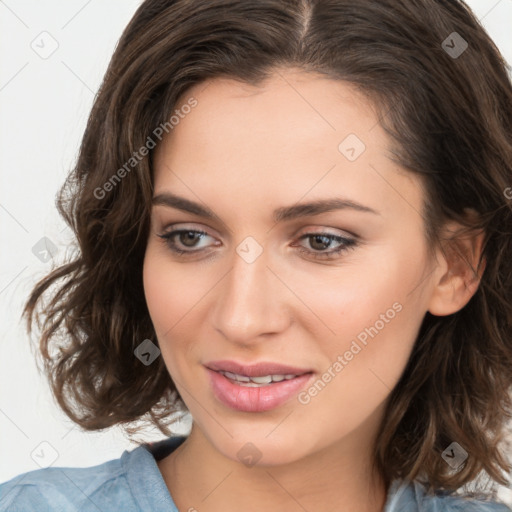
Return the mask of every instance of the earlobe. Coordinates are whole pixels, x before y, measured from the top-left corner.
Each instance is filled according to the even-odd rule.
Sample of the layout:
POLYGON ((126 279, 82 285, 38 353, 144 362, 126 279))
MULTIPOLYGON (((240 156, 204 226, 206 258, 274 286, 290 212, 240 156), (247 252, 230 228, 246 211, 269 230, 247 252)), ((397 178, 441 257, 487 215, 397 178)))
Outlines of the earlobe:
POLYGON ((441 261, 441 274, 436 280, 430 300, 428 311, 432 314, 438 316, 444 316, 452 314, 462 309, 470 300, 477 290, 485 268, 485 259, 481 258, 485 232, 479 230, 447 238, 438 252, 438 257, 441 261))

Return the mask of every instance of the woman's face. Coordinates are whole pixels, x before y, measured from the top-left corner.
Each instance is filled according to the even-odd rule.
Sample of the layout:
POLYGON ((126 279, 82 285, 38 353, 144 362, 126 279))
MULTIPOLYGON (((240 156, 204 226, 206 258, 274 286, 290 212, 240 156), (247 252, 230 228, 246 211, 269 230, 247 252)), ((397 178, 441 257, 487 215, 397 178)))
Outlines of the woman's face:
POLYGON ((195 86, 184 95, 182 103, 196 106, 180 109, 172 129, 155 150, 153 213, 144 266, 145 296, 165 363, 199 430, 219 452, 236 461, 248 455, 261 464, 290 463, 322 449, 359 450, 372 438, 382 417, 385 402, 404 369, 433 292, 434 264, 428 258, 421 212, 423 195, 419 180, 388 159, 389 142, 370 103, 349 84, 291 69, 278 72, 260 88, 218 78, 195 86), (217 365, 241 376, 239 385, 212 368, 221 360, 248 366, 264 362, 294 367, 250 369, 217 365), (247 375, 260 375, 262 383, 247 383, 247 375), (167 240, 159 236, 184 229, 167 240), (182 198, 181 203, 170 201, 169 194, 182 198), (282 375, 306 375, 282 380, 282 375), (264 375, 276 375, 273 384, 264 375))

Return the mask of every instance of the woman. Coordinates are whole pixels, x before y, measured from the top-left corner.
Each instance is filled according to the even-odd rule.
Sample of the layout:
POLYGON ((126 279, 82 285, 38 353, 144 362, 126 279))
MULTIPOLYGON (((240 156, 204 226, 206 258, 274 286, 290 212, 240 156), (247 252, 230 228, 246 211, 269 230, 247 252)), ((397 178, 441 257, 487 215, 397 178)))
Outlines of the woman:
POLYGON ((89 468, 46 468, 20 475, 0 486, 2 510, 80 509, 85 510, 251 511, 340 510, 364 511, 509 510, 482 486, 469 490, 484 475, 505 486, 511 467, 503 448, 506 422, 511 418, 512 354, 512 200, 512 86, 500 53, 464 3, 444 0, 276 1, 241 2, 145 0, 123 33, 92 109, 76 168, 61 191, 59 209, 77 236, 80 253, 37 284, 25 307, 29 329, 35 317, 43 316, 40 349, 53 392, 64 412, 87 431, 121 424, 133 433, 130 423, 145 417, 169 438, 141 446, 117 459, 89 468), (190 412, 193 422, 189 436, 173 436, 169 426, 183 410, 190 412), (50 286, 59 283, 43 313, 35 309, 50 286), (50 353, 61 328, 61 351, 50 353))

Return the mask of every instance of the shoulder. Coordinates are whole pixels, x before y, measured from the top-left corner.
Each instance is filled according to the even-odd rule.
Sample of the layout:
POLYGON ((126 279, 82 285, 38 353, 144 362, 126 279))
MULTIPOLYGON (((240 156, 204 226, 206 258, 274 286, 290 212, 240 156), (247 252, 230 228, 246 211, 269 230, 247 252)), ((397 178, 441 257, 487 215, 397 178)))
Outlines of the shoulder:
POLYGON ((431 510, 437 512, 512 512, 510 508, 504 504, 492 501, 486 501, 474 498, 467 498, 452 496, 444 496, 444 495, 427 498, 425 498, 424 503, 428 506, 427 510, 431 510))
POLYGON ((511 508, 504 504, 494 501, 465 497, 453 494, 446 491, 438 491, 434 493, 426 493, 425 487, 419 482, 413 482, 395 481, 391 486, 387 504, 384 512, 485 512, 512 512, 511 508))
POLYGON ((0 485, 0 512, 93 512, 106 511, 140 512, 140 510, 166 510, 170 512, 178 512, 157 465, 157 460, 169 454, 185 440, 186 436, 176 436, 156 442, 144 443, 129 451, 125 450, 119 459, 115 459, 93 466, 83 468, 61 467, 51 467, 23 473, 0 485))
POLYGON ((124 466, 120 458, 97 465, 84 468, 62 467, 51 467, 30 471, 19 475, 6 482, 0 484, 0 512, 27 512, 31 511, 44 512, 75 511, 85 512, 103 510, 121 510, 129 512, 138 510, 132 497, 124 466))

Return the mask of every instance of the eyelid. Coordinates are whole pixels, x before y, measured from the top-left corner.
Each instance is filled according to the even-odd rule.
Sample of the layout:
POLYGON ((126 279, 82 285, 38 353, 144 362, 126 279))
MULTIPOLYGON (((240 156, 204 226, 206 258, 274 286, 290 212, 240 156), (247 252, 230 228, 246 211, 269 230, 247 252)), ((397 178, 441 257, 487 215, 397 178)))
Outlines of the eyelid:
MULTIPOLYGON (((317 225, 317 230, 306 229, 301 235, 293 235, 294 242, 290 246, 296 248, 299 253, 304 254, 307 259, 317 262, 333 262, 342 258, 344 254, 351 250, 356 249, 360 244, 360 238, 352 234, 348 236, 342 234, 329 232, 325 228, 321 229, 317 225), (326 251, 317 251, 305 248, 301 243, 302 239, 303 241, 316 236, 323 236, 331 239, 335 243, 340 244, 337 248, 326 251)), ((212 245, 202 248, 198 248, 179 249, 172 240, 181 233, 185 233, 189 231, 199 235, 215 238, 206 231, 202 229, 195 229, 188 226, 179 227, 174 224, 168 226, 164 232, 156 235, 167 245, 167 248, 178 258, 187 258, 191 261, 198 255, 212 255, 211 249, 212 245)), ((218 246, 220 243, 214 243, 213 246, 218 246)))
MULTIPOLYGON (((352 238, 356 240, 360 240, 360 237, 355 233, 345 229, 329 227, 325 227, 325 225, 316 224, 318 225, 310 225, 302 228, 290 235, 293 238, 301 237, 304 234, 324 234, 336 236, 340 236, 346 238, 352 238), (336 230, 333 232, 330 230, 336 230)), ((214 228, 194 225, 194 223, 188 222, 179 223, 178 221, 170 224, 164 225, 160 231, 162 233, 168 233, 177 230, 185 230, 189 229, 193 231, 205 232, 209 236, 219 237, 218 235, 214 235, 207 230, 217 231, 214 228)))
POLYGON ((175 222, 167 224, 162 223, 162 228, 158 230, 161 233, 169 233, 173 231, 189 230, 194 231, 204 232, 208 235, 216 238, 220 237, 217 231, 213 228, 209 226, 195 224, 192 222, 175 222))
POLYGON ((304 234, 321 234, 337 236, 359 240, 359 236, 353 232, 349 231, 345 229, 329 227, 325 227, 324 225, 319 225, 311 226, 311 225, 305 228, 301 228, 295 236, 301 237, 304 234))

